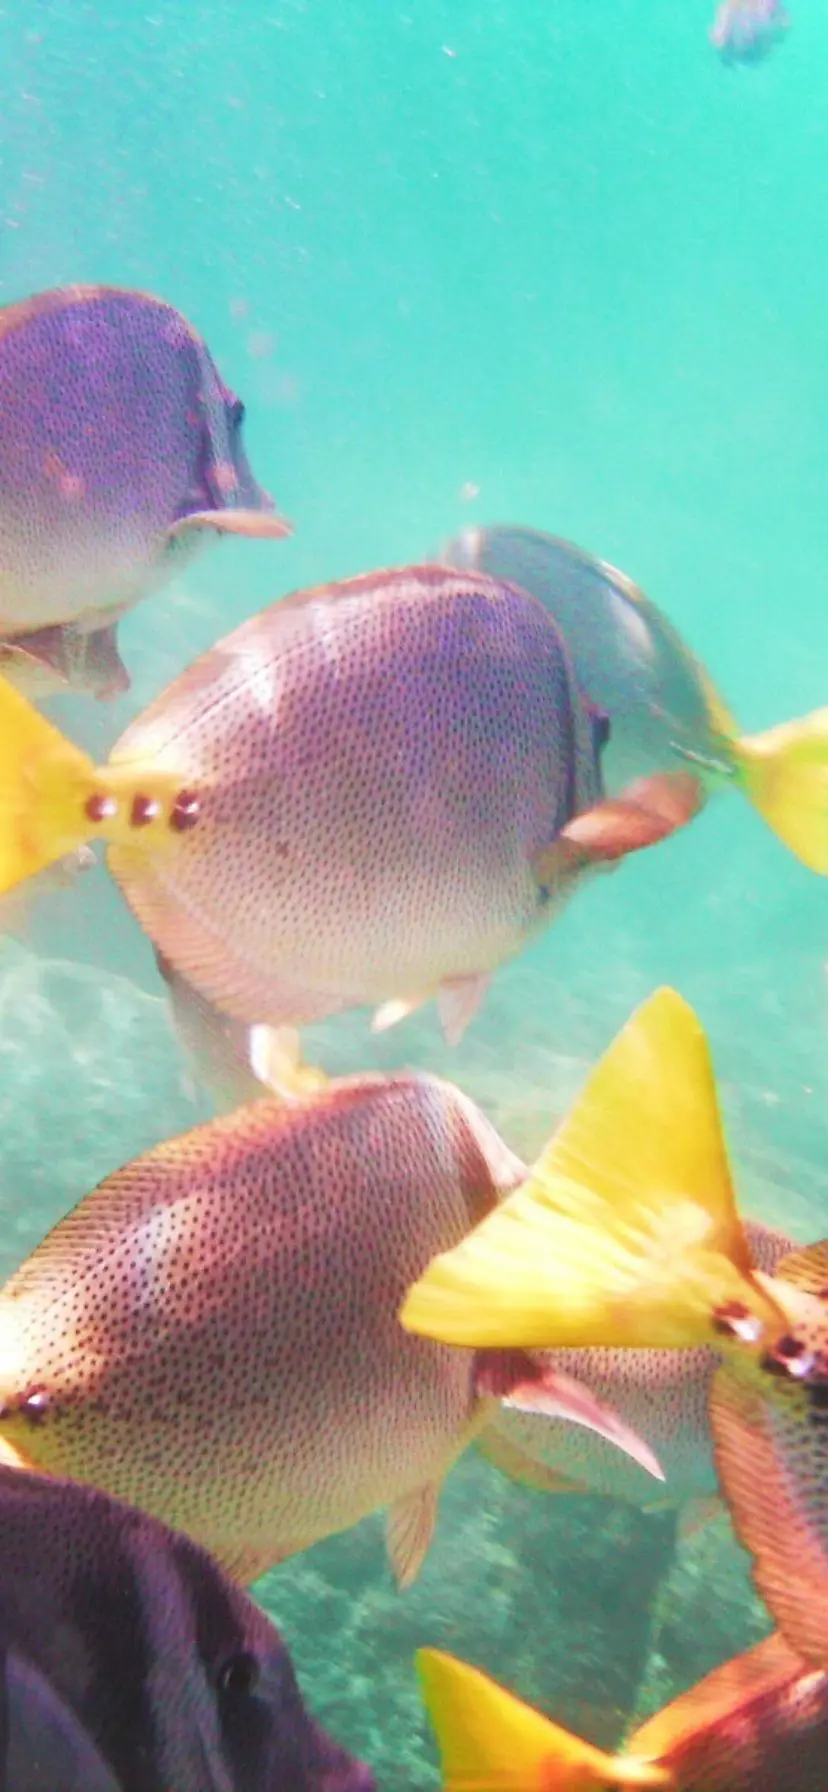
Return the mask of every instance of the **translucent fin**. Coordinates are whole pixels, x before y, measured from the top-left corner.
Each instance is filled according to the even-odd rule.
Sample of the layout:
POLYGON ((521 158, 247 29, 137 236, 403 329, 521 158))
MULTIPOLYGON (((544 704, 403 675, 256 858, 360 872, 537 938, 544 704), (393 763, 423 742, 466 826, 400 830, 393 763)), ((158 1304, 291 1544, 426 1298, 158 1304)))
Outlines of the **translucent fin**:
POLYGON ((372 1019, 371 1030, 373 1034, 380 1034, 389 1030, 398 1025, 423 1006, 430 998, 426 996, 413 996, 408 998, 392 999, 380 1005, 375 1011, 372 1019))
POLYGON ((481 1352, 476 1359, 474 1381, 477 1395, 495 1394, 507 1408, 556 1421, 573 1423, 597 1434, 613 1444, 657 1480, 664 1481, 664 1475, 656 1456, 644 1439, 624 1421, 616 1410, 576 1378, 560 1370, 548 1361, 519 1350, 481 1352))
POLYGON ((821 875, 828 875, 828 707, 801 719, 780 725, 760 735, 740 739, 733 744, 733 755, 745 793, 772 829, 804 865, 821 875))
POLYGON ((179 794, 181 779, 126 760, 120 767, 96 767, 90 757, 62 735, 7 681, 0 677, 0 895, 93 838, 140 841, 143 848, 152 851, 161 838, 170 841, 169 804, 179 794), (132 802, 139 794, 146 803, 158 806, 138 832, 132 817, 132 802))
POLYGON ((486 1347, 644 1346, 674 1347, 721 1343, 720 1314, 737 1315, 743 1340, 757 1341, 770 1329, 778 1333, 784 1322, 771 1296, 754 1276, 737 1214, 705 1034, 693 1011, 670 989, 661 989, 636 1012, 595 1069, 579 1101, 524 1184, 452 1251, 436 1257, 406 1298, 400 1317, 405 1328, 448 1343, 486 1347))
POLYGON ((520 1448, 499 1428, 496 1420, 475 1438, 475 1448, 494 1467, 506 1477, 526 1487, 549 1494, 583 1494, 591 1491, 586 1483, 571 1480, 520 1448))
POLYGON ((287 519, 271 512, 239 509, 220 509, 193 512, 179 519, 167 532, 167 540, 173 540, 197 531, 211 531, 219 534, 258 538, 282 539, 292 536, 293 530, 287 519))
POLYGON ((438 1010, 445 1039, 450 1048, 458 1045, 471 1021, 479 1010, 489 985, 490 976, 486 973, 451 980, 442 984, 438 993, 438 1010))
POLYGON ((386 1527, 387 1551, 398 1586, 404 1588, 411 1584, 417 1576, 430 1544, 436 1520, 438 1501, 438 1488, 433 1484, 428 1484, 398 1499, 388 1511, 386 1527))
POLYGON ((560 1727, 475 1668, 435 1649, 420 1649, 415 1658, 423 1697, 440 1748, 443 1792, 552 1792, 588 1792, 609 1787, 673 1787, 673 1777, 657 1766, 642 1761, 611 1757, 560 1727))

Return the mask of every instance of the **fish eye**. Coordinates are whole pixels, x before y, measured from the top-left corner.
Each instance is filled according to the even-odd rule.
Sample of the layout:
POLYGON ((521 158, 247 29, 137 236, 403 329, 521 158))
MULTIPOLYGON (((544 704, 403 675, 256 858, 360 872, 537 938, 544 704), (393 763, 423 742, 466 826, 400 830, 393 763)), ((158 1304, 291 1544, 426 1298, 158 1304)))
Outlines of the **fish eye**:
POLYGON ((812 1353, 806 1350, 804 1342, 792 1335, 783 1335, 776 1343, 772 1351, 766 1353, 762 1359, 762 1366, 766 1373, 778 1376, 786 1376, 794 1380, 805 1380, 812 1372, 815 1365, 815 1359, 812 1353))
POLYGON ((245 1696, 254 1691, 258 1683, 260 1675, 259 1663, 254 1655, 247 1651, 242 1651, 228 1658, 220 1667, 217 1677, 217 1685, 220 1692, 234 1697, 245 1696))

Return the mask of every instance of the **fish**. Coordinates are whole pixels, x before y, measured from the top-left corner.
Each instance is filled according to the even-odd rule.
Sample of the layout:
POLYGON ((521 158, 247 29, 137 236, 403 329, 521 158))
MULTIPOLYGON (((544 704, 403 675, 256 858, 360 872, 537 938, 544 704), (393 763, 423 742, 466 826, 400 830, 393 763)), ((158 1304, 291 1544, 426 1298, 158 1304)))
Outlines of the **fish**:
POLYGON ((754 1268, 736 1203, 707 1041, 699 1019, 674 989, 661 988, 640 1005, 594 1068, 581 1095, 529 1175, 454 1246, 437 1256, 407 1293, 399 1315, 404 1328, 419 1336, 467 1347, 674 1349, 705 1345, 719 1352, 733 1344, 758 1351, 771 1347, 787 1323, 774 1294, 776 1283, 754 1268))
POLYGON ((718 9, 710 34, 711 41, 725 64, 752 64, 763 60, 784 36, 790 27, 790 17, 781 0, 726 0, 718 9))
POLYGON ((528 1352, 459 1352, 407 1336, 396 1322, 403 1291, 440 1245, 450 1244, 519 1177, 521 1166, 482 1113, 458 1089, 430 1075, 342 1078, 291 1102, 262 1099, 150 1150, 99 1185, 51 1232, 0 1292, 0 1439, 14 1462, 105 1488, 196 1538, 235 1579, 249 1583, 274 1563, 386 1506, 388 1555, 400 1586, 413 1580, 429 1546, 442 1479, 502 1399, 605 1430, 660 1478, 654 1454, 571 1378, 538 1367, 528 1352))
POLYGON ((483 575, 415 567, 379 572, 297 593, 248 621, 194 663, 125 730, 104 767, 96 767, 6 682, 0 690, 0 894, 62 852, 100 838, 108 844, 108 867, 138 921, 177 975, 234 1022, 296 1027, 354 1007, 371 1006, 378 1031, 436 997, 446 1038, 456 1044, 481 1004, 492 970, 542 931, 590 871, 614 867, 624 855, 666 838, 695 812, 698 780, 685 774, 639 782, 621 797, 603 800, 600 761, 606 729, 580 696, 560 632, 534 597, 483 575))
MULTIPOLYGON (((709 1415, 710 1389, 721 1358, 710 1346, 682 1349, 565 1349, 539 1354, 540 1360, 588 1387, 653 1449, 665 1476, 660 1489, 632 1458, 612 1448, 595 1433, 501 1405, 475 1445, 481 1454, 512 1479, 549 1493, 600 1494, 651 1511, 677 1506, 681 1535, 691 1535, 705 1524, 727 1515, 728 1507, 718 1488, 709 1415)), ((769 1276, 794 1246, 786 1234, 747 1219, 743 1227, 752 1265, 769 1276)))
POLYGON ((291 530, 252 475, 242 440, 244 405, 222 380, 204 341, 175 307, 147 293, 107 286, 75 285, 40 293, 0 309, 0 408, 4 421, 0 468, 0 667, 27 691, 48 695, 66 687, 109 698, 127 689, 130 681, 117 649, 117 622, 129 608, 165 582, 211 535, 238 534, 279 539, 291 530))
MULTIPOLYGON (((249 1026, 227 1017, 180 976, 162 954, 156 952, 156 965, 166 988, 174 1033, 195 1082, 211 1096, 215 1111, 228 1112, 248 1102, 270 1096, 289 1102, 330 1082, 324 1070, 304 1061, 298 1029, 285 1027, 249 1026)), ((0 899, 0 922, 4 903, 14 901, 14 896, 0 899)))
MULTIPOLYGON (((766 783, 755 775, 759 762, 766 768, 791 754, 824 753, 828 735, 828 709, 753 737, 744 737, 710 675, 655 603, 622 571, 568 541, 527 527, 501 526, 467 528, 447 544, 440 557, 459 568, 478 570, 517 584, 542 602, 556 621, 570 651, 577 681, 585 695, 609 718, 609 736, 601 761, 606 792, 613 795, 635 780, 683 767, 696 769, 704 797, 727 787, 741 791, 794 853, 811 869, 826 874, 826 839, 800 826, 801 814, 790 823, 780 816, 766 783)), ((822 769, 820 804, 828 805, 828 773, 822 769)))
POLYGON ((289 1654, 272 1622, 192 1541, 98 1490, 0 1465, 0 1784, 10 1792, 208 1792, 361 1792, 374 1792, 374 1775, 327 1735, 305 1706, 289 1654))
POLYGON ((806 1666, 777 1632, 714 1671, 634 1731, 619 1754, 610 1755, 560 1727, 479 1670, 437 1649, 420 1649, 415 1659, 422 1692, 441 1751, 443 1792, 602 1792, 611 1787, 665 1788, 665 1792, 799 1792, 824 1792, 828 1737, 828 1672, 806 1666))
POLYGON ((710 1416, 717 1470, 738 1538, 753 1559, 753 1581, 779 1629, 801 1657, 811 1665, 828 1668, 828 1241, 824 1240, 785 1256, 777 1268, 773 1283, 790 1319, 786 1331, 759 1355, 734 1353, 716 1373, 711 1389, 710 1416))

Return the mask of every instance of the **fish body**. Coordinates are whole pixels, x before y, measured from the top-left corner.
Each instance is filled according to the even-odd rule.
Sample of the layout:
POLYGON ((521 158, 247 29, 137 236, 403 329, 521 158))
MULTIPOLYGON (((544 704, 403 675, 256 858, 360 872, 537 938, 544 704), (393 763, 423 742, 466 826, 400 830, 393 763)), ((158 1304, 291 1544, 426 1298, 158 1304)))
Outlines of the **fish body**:
POLYGON ((469 1665, 433 1649, 418 1651, 417 1662, 424 1698, 436 1732, 442 1759, 444 1792, 544 1792, 605 1792, 614 1787, 660 1787, 675 1792, 824 1792, 828 1726, 828 1672, 807 1667, 778 1633, 714 1671, 630 1735, 622 1753, 611 1756, 566 1731, 469 1665))
POLYGON ((223 382, 205 344, 179 311, 150 295, 118 288, 75 286, 42 293, 0 311, 0 409, 4 424, 0 463, 0 640, 22 651, 83 689, 102 679, 102 669, 83 659, 77 636, 113 626, 124 611, 172 575, 181 553, 192 551, 213 530, 278 536, 290 532, 251 473, 242 441, 243 405, 223 382))
POLYGON ((269 1620, 202 1550, 149 1517, 94 1490, 0 1466, 0 1679, 5 1717, 0 1729, 0 1784, 15 1792, 227 1792, 373 1792, 373 1775, 324 1734, 304 1706, 287 1650, 269 1620))
MULTIPOLYGON (((650 1476, 632 1459, 592 1432, 500 1405, 480 1443, 485 1453, 510 1473, 554 1490, 596 1493, 646 1508, 672 1504, 704 1511, 717 1489, 709 1413, 710 1392, 719 1360, 711 1347, 681 1350, 611 1349, 558 1350, 542 1354, 542 1360, 586 1385, 652 1447, 664 1473, 664 1488, 656 1488, 650 1476)), ((745 1233, 753 1265, 771 1275, 792 1244, 785 1234, 746 1220, 745 1233)))
POLYGON ((631 791, 629 799, 603 804, 600 765, 605 729, 581 696, 556 623, 533 597, 493 579, 432 568, 403 568, 297 594, 256 616, 199 659, 126 729, 105 767, 97 768, 6 687, 0 694, 0 736, 9 749, 0 768, 0 888, 81 840, 103 836, 110 844, 109 865, 137 918, 177 974, 234 1021, 299 1025, 363 1003, 375 1006, 379 1027, 437 995, 448 1037, 458 1039, 481 998, 489 972, 546 925, 582 876, 668 834, 693 811, 695 783, 631 791))
POLYGON ((625 573, 567 541, 536 530, 517 526, 469 527, 447 544, 442 556, 448 564, 481 571, 518 584, 546 606, 565 638, 581 690, 609 717, 610 730, 602 765, 608 791, 619 790, 633 779, 691 761, 727 764, 724 731, 730 727, 730 717, 703 668, 661 611, 625 573))
POLYGON ((523 1353, 470 1353, 408 1337, 396 1323, 401 1295, 439 1243, 455 1241, 522 1171, 487 1120, 457 1090, 430 1077, 346 1079, 290 1106, 259 1102, 159 1147, 100 1184, 47 1238, 0 1294, 0 1434, 20 1460, 103 1487, 196 1537, 238 1578, 251 1581, 275 1561, 388 1505, 390 1552, 399 1580, 411 1579, 428 1545, 440 1481, 502 1396, 558 1403, 556 1385, 523 1353))
POLYGON ((725 0, 717 12, 710 36, 723 61, 729 64, 750 64, 762 61, 790 28, 790 17, 780 0, 725 0))
POLYGON ((778 1265, 773 1286, 789 1318, 788 1328, 765 1352, 735 1352, 717 1373, 711 1389, 710 1414, 717 1469, 739 1539, 753 1557, 756 1587, 790 1646, 809 1664, 828 1669, 828 1242, 824 1241, 787 1255, 778 1265))
POLYGON ((443 550, 446 562, 511 581, 536 596, 554 618, 566 642, 581 690, 609 719, 609 736, 601 767, 610 796, 638 779, 694 767, 699 781, 699 808, 705 796, 721 785, 739 789, 798 857, 823 874, 828 870, 828 710, 773 729, 762 735, 744 738, 707 671, 656 605, 626 574, 571 543, 536 530, 516 526, 468 527, 443 550))

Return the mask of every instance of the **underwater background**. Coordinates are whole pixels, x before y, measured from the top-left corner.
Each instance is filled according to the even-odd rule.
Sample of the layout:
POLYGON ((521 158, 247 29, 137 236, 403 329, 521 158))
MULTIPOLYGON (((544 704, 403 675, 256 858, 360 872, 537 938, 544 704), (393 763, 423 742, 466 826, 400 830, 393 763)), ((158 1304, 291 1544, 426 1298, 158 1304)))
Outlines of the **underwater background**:
MULTIPOLYGON (((16 0, 0 7, 0 303, 71 281, 102 281, 154 290, 189 315, 246 405, 250 459, 297 532, 272 548, 230 541, 125 618, 119 634, 134 688, 112 705, 62 699, 50 713, 99 756, 136 711, 204 647, 273 598, 303 584, 427 556, 470 523, 519 522, 566 536, 627 570, 662 607, 706 664, 745 730, 755 731, 828 701, 828 355, 825 208, 828 183, 828 11, 815 0, 796 0, 793 27, 778 51, 756 67, 726 69, 711 48, 705 0, 160 0, 16 0)), ((698 1008, 713 1048, 744 1209, 807 1240, 823 1234, 828 1213, 828 947, 825 885, 799 865, 737 796, 720 796, 685 833, 585 889, 559 924, 496 979, 482 1011, 455 1052, 444 1046, 432 1008, 380 1040, 361 1013, 308 1032, 305 1053, 331 1070, 423 1064, 457 1079, 523 1154, 538 1148, 631 1008, 659 982, 671 982, 698 1008)), ((437 1784, 411 1665, 414 1647, 431 1643, 473 1660, 566 1724, 602 1743, 770 1629, 727 1525, 677 1541, 675 1518, 591 1497, 548 1497, 508 1483, 472 1453, 450 1476, 435 1541, 414 1589, 394 1592, 377 1518, 274 1571, 256 1590, 284 1632, 315 1713, 393 1789, 437 1784)), ((149 945, 101 872, 39 908, 24 944, 4 942, 0 960, 0 1270, 5 1276, 82 1193, 127 1158, 211 1111, 191 1085, 172 1035, 149 945)))

